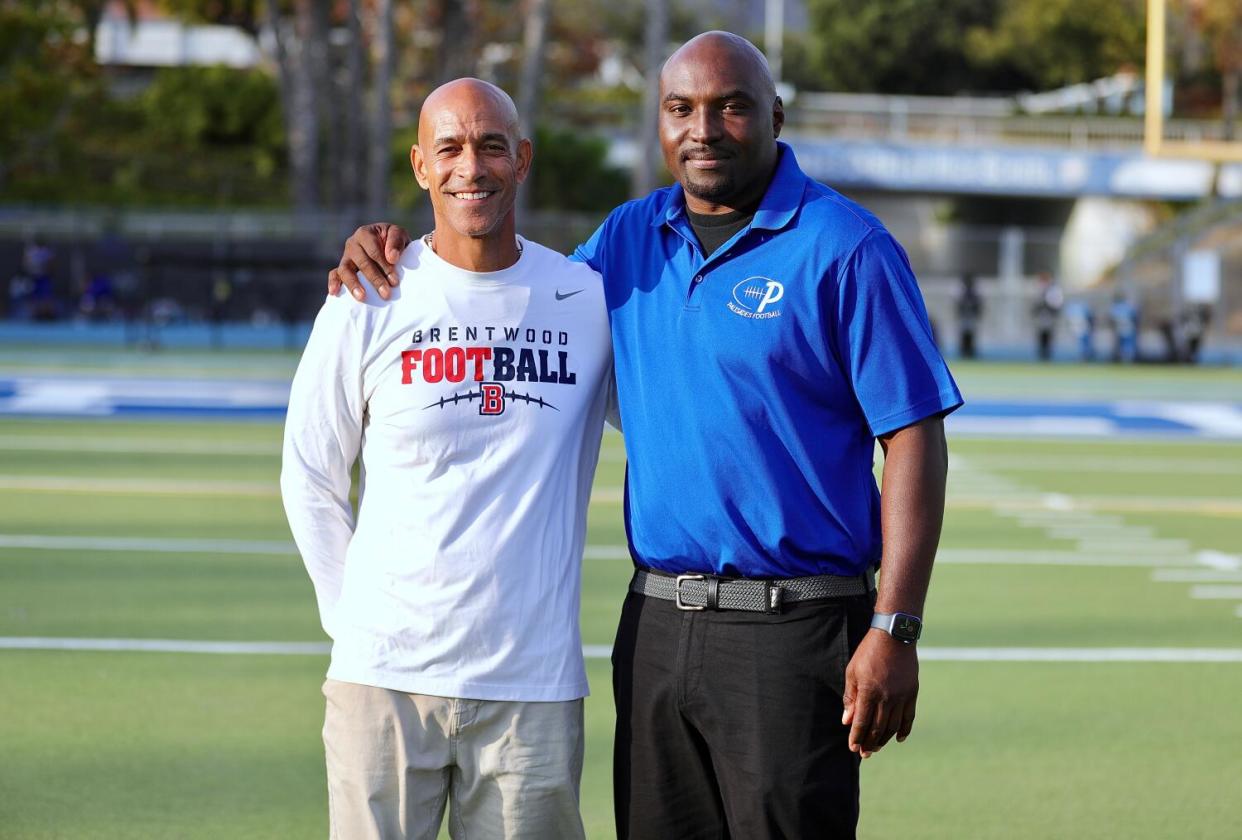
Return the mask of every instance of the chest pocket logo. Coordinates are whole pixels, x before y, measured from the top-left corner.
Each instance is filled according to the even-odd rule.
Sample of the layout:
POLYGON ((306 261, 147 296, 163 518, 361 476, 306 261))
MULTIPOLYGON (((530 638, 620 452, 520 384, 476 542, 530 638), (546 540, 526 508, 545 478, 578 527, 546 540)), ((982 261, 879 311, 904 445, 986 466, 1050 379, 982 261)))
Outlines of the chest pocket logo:
POLYGON ((760 276, 752 276, 735 285, 732 292, 732 300, 727 302, 728 309, 735 314, 750 319, 770 319, 781 316, 781 310, 774 306, 783 299, 784 289, 783 284, 778 281, 760 276))

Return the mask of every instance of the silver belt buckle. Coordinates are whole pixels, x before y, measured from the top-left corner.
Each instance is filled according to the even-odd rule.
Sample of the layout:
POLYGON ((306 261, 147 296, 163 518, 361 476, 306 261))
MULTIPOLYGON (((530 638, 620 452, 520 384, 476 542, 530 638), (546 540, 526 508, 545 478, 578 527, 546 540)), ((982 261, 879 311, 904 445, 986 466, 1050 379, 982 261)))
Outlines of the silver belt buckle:
POLYGON ((681 574, 676 577, 675 582, 675 603, 678 609, 689 611, 701 611, 705 609, 705 606, 701 606, 689 605, 682 600, 682 585, 684 581, 693 580, 704 580, 705 576, 701 574, 681 574))

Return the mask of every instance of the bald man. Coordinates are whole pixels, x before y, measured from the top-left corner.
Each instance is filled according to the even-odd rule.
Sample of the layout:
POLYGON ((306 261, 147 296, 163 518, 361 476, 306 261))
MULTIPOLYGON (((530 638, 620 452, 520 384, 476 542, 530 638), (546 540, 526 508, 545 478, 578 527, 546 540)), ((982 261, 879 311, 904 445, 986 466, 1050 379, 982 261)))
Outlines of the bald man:
MULTIPOLYGON (((709 32, 686 42, 665 64, 661 73, 660 136, 663 157, 677 184, 615 209, 574 257, 602 274, 614 346, 618 393, 627 446, 626 527, 635 573, 623 609, 613 654, 616 725, 614 792, 620 838, 853 838, 858 818, 859 760, 911 732, 918 690, 916 642, 942 519, 947 458, 941 417, 962 404, 961 396, 933 341, 919 289, 903 251, 874 215, 801 172, 792 149, 778 140, 785 116, 765 59, 752 44, 731 33, 709 32), (877 440, 886 454, 882 494, 871 473, 877 440), (877 593, 873 570, 883 568, 877 593)), ((388 258, 407 238, 398 227, 359 228, 329 282, 362 293, 358 268, 388 294, 388 258)))
POLYGON ((333 838, 436 838, 448 803, 450 835, 475 838, 579 838, 584 834, 577 804, 583 747, 582 699, 587 693, 578 617, 586 512, 611 385, 611 353, 602 287, 596 271, 515 235, 513 200, 533 158, 510 98, 491 84, 465 78, 438 88, 424 103, 411 159, 414 176, 431 197, 435 230, 407 246, 395 262, 404 286, 389 296, 329 297, 319 313, 292 386, 285 436, 281 488, 290 526, 314 585, 323 628, 332 639, 324 730, 333 838), (357 517, 350 502, 351 466, 361 463, 357 517))

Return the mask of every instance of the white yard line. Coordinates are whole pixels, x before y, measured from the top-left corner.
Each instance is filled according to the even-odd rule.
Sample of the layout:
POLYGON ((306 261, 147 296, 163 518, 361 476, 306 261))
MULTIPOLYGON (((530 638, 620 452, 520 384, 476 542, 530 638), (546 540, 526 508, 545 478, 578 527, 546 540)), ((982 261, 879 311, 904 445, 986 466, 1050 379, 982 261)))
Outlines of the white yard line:
POLYGON ((936 556, 936 564, 988 565, 1141 568, 1176 566, 1194 566, 1194 560, 1188 555, 1181 556, 1165 554, 1146 556, 1137 556, 1131 553, 1106 552, 1097 554, 1090 554, 1069 550, 1031 550, 982 548, 984 549, 941 549, 936 556))
POLYGON ((29 534, 0 534, 0 549, 30 549, 99 552, 128 552, 234 554, 297 555, 297 550, 293 543, 288 541, 235 540, 223 539, 163 538, 91 536, 72 536, 29 534))
POLYGON ((1152 574, 1152 581, 1157 582, 1184 583, 1237 583, 1242 584, 1242 571, 1231 571, 1208 568, 1156 568, 1152 574))
POLYGON ((273 497, 280 495, 276 481, 256 481, 252 482, 234 481, 124 478, 101 479, 70 476, 0 475, 0 490, 12 490, 69 493, 137 495, 220 496, 273 497))
MULTIPOLYGON (((274 540, 240 540, 197 538, 158 538, 119 536, 74 536, 39 534, 0 534, 0 549, 26 549, 97 552, 241 555, 268 555, 295 556, 297 551, 293 542, 274 540)), ((1023 550, 982 548, 978 549, 940 549, 936 562, 941 564, 1108 567, 1148 568, 1176 566, 1189 568, 1212 564, 1202 556, 1169 554, 1136 556, 1133 552, 1106 551, 1092 556, 1068 550, 1023 550)), ((592 544, 585 547, 584 558, 593 561, 629 561, 628 547, 623 544, 592 544)))
POLYGON ((1232 648, 1013 648, 997 647, 965 648, 945 648, 929 647, 920 649, 919 657, 925 661, 1024 662, 1051 662, 1056 663, 1089 662, 1101 663, 1110 662, 1224 663, 1242 663, 1242 649, 1232 648))
MULTIPOLYGON (((1068 524, 1079 526, 1091 522, 1090 518, 1096 511, 1145 512, 1176 512, 1233 516, 1242 514, 1242 501, 1233 497, 1118 497, 1070 496, 1065 494, 1029 492, 999 486, 992 492, 950 493, 947 502, 949 509, 987 510, 1025 522, 1035 513, 1065 513, 1068 524)), ((141 495, 270 497, 279 496, 276 480, 251 482, 187 479, 103 478, 90 477, 0 474, 0 491, 141 495)), ((597 504, 620 504, 624 497, 624 487, 617 485, 594 487, 590 501, 597 504)))
POLYGON ((139 652, 241 654, 327 655, 332 647, 328 642, 234 642, 187 640, 102 638, 16 637, 0 637, 0 649, 19 650, 110 651, 139 652))
MULTIPOLYGON (((1207 474, 1238 475, 1242 470, 1242 460, 1157 457, 1131 455, 1107 457, 1077 457, 1061 455, 1029 456, 974 454, 970 456, 970 468, 1022 472, 1095 471, 1105 473, 1168 474, 1207 474)), ((956 458, 951 456, 951 468, 956 465, 956 458)))
MULTIPOLYGON (((1007 499, 996 512, 997 516, 1011 519, 1021 526, 1041 531, 1049 538, 1076 541, 1076 549, 1071 552, 1013 552, 1003 559, 1025 565, 1035 562, 1048 565, 1077 566, 1154 567, 1153 581, 1195 583, 1188 592, 1192 599, 1242 599, 1242 586, 1223 585, 1234 581, 1218 577, 1223 572, 1231 574, 1242 568, 1242 558, 1216 551, 1201 551, 1193 554, 1188 540, 1158 538, 1151 527, 1130 524, 1119 516, 1098 514, 1096 508, 1111 507, 1116 510, 1130 510, 1138 500, 1130 499, 1119 505, 1117 499, 1109 499, 1114 504, 1100 504, 1100 500, 1046 492, 1041 498, 1043 512, 1024 510, 1007 499)), ((960 551, 940 551, 936 562, 994 564, 1005 556, 990 550, 960 551)), ((957 458, 953 466, 969 475, 985 479, 995 474, 979 468, 988 459, 957 458)), ((1145 508, 1165 509, 1186 504, 1188 500, 1148 499, 1141 500, 1145 508)), ((1012 484, 1012 489, 1020 494, 1026 489, 1020 484, 1012 484)), ((1084 459, 1075 465, 1081 467, 1089 459, 1084 459)), ((1032 464, 1045 461, 1041 459, 1030 459, 1032 464)))
POLYGON ((1197 585, 1190 588, 1190 598, 1198 600, 1242 600, 1242 585, 1197 585))
POLYGON ((94 438, 79 436, 9 435, 0 437, 0 450, 21 451, 80 452, 129 454, 143 454, 269 456, 278 458, 281 454, 281 445, 279 441, 268 443, 257 442, 251 443, 187 439, 153 439, 122 437, 116 438, 94 438))
MULTIPOLYGON (((1242 648, 1043 648, 1021 647, 920 647, 919 654, 924 661, 1073 663, 1080 662, 1219 663, 1242 663, 1242 648)), ((144 652, 206 654, 293 655, 326 656, 331 649, 328 642, 236 642, 192 640, 100 638, 22 637, 0 637, 0 650, 144 652)), ((612 653, 609 645, 583 645, 583 652, 587 659, 607 659, 612 653)))
POLYGON ((1092 538, 1077 541, 1077 550, 1089 556, 1098 553, 1128 553, 1164 556, 1189 552, 1190 548, 1188 541, 1177 539, 1163 539, 1141 540, 1092 538))

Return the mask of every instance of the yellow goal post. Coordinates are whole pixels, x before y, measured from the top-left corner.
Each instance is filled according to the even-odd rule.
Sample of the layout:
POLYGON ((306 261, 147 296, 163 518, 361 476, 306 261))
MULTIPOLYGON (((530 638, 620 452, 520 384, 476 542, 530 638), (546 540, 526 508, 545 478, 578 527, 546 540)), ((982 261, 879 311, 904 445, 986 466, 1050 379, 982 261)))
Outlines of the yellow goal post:
POLYGON ((1168 0, 1147 0, 1146 94, 1145 99, 1145 148, 1148 154, 1156 157, 1187 158, 1220 162, 1242 162, 1242 141, 1201 140, 1192 142, 1166 139, 1164 130, 1163 95, 1165 76, 1166 37, 1166 11, 1168 0))

